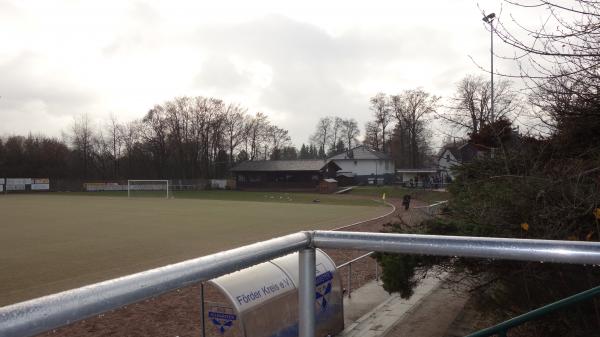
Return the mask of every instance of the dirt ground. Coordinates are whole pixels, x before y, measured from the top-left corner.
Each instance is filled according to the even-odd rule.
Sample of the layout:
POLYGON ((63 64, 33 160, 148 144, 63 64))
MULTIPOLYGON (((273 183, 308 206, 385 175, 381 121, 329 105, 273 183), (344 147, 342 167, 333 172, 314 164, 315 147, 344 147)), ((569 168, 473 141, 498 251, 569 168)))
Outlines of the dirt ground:
MULTIPOLYGON (((200 326, 200 285, 196 284, 140 303, 135 304, 88 319, 57 330, 40 335, 45 337, 90 336, 96 337, 105 336, 122 336, 133 337, 164 336, 195 337, 201 335, 200 326)), ((375 261, 371 258, 366 258, 352 266, 352 287, 356 288, 373 279, 375 272, 375 261)), ((384 218, 359 224, 339 230, 376 232, 381 229, 382 225, 398 215, 407 217, 414 216, 412 211, 405 213, 399 208, 394 214, 384 218)), ((366 253, 360 251, 338 250, 325 250, 338 265, 366 253)), ((342 280, 346 285, 346 273, 341 270, 342 280)), ((395 205, 400 206, 400 200, 389 200, 395 205)), ((423 205, 417 201, 414 205, 423 205)), ((207 299, 211 294, 204 294, 207 299)))

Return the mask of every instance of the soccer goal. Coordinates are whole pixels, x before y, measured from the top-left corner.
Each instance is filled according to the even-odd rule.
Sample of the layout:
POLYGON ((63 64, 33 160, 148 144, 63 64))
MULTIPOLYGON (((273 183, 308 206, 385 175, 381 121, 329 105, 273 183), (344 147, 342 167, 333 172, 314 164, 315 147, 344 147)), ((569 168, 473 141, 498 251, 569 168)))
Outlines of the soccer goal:
POLYGON ((145 196, 152 196, 168 198, 171 197, 171 193, 169 191, 169 180, 128 180, 127 189, 128 197, 145 196))

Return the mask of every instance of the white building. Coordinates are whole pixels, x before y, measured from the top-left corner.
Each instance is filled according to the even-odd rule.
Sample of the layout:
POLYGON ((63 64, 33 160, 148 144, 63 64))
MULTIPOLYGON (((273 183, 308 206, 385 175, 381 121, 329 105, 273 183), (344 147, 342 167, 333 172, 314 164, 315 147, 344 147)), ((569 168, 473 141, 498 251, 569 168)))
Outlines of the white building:
POLYGON ((443 149, 438 157, 437 165, 441 176, 444 182, 446 182, 450 179, 454 179, 455 175, 452 169, 457 166, 485 156, 493 155, 493 149, 480 145, 468 143, 458 146, 448 146, 443 149))
POLYGON ((447 178, 454 179, 454 174, 453 176, 452 168, 457 165, 460 165, 460 152, 458 147, 445 147, 442 151, 438 157, 438 168, 440 172, 441 177, 444 182, 450 180, 447 178))
POLYGON ((363 183, 374 184, 376 180, 380 184, 394 182, 395 170, 394 163, 390 156, 382 152, 373 150, 363 145, 362 145, 328 158, 341 168, 337 173, 338 177, 352 178, 358 183, 363 183))
POLYGON ((396 176, 399 182, 405 186, 416 187, 420 187, 424 186, 426 187, 438 182, 437 180, 439 176, 439 170, 435 168, 421 168, 413 169, 410 168, 406 169, 396 169, 396 176))

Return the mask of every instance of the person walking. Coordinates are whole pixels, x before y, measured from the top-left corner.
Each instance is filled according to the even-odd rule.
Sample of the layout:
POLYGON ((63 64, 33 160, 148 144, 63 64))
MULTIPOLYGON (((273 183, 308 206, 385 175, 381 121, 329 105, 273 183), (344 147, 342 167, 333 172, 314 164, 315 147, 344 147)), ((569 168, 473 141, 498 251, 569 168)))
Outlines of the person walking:
POLYGON ((406 211, 407 210, 408 210, 410 205, 411 197, 411 196, 407 194, 403 196, 402 206, 403 205, 406 211))

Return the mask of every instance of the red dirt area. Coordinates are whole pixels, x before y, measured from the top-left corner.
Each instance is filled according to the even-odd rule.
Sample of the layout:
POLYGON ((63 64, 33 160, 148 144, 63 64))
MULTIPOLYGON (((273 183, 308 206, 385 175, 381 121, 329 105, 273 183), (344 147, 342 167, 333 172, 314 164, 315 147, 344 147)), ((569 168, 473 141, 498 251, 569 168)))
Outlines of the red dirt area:
MULTIPOLYGON (((184 288, 112 311, 51 331, 38 335, 46 337, 60 337, 83 336, 95 337, 116 336, 137 337, 164 336, 195 337, 201 335, 201 299, 200 284, 195 284, 184 288)), ((402 217, 405 221, 410 222, 417 212, 412 210, 406 211, 401 207, 401 200, 387 200, 396 206, 396 211, 392 214, 380 219, 369 221, 339 229, 346 231, 379 232, 383 224, 389 222, 396 217, 402 217)), ((375 278, 375 260, 369 256, 352 264, 352 290, 375 278)), ((339 265, 366 253, 361 251, 327 249, 326 253, 339 265)), ((347 270, 345 266, 340 270, 344 288, 347 287, 347 270)), ((205 291, 205 299, 209 300, 215 295, 205 291)), ((419 206, 424 205, 415 200, 411 206, 419 206)))

